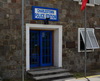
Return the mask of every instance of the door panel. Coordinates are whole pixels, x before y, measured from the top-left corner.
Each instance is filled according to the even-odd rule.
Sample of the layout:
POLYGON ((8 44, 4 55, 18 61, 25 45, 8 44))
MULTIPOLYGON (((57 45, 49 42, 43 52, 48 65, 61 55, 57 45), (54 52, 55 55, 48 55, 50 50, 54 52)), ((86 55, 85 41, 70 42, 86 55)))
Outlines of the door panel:
POLYGON ((41 45, 40 47, 41 49, 40 53, 41 57, 40 55, 41 59, 41 66, 51 66, 52 64, 52 32, 50 31, 40 31, 41 39, 40 38, 41 41, 41 45))
POLYGON ((30 67, 38 67, 39 65, 39 56, 40 58, 39 49, 39 31, 30 31, 30 67))
POLYGON ((31 69, 32 67, 47 66, 51 66, 52 64, 52 31, 36 31, 30 30, 30 65, 31 69))

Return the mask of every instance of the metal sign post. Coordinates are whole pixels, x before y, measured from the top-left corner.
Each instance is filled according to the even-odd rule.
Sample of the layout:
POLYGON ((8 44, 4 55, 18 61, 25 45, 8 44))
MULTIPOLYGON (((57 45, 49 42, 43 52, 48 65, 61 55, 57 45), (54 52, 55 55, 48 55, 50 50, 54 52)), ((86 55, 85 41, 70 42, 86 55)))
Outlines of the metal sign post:
POLYGON ((24 0, 22 0, 22 81, 24 81, 24 0))

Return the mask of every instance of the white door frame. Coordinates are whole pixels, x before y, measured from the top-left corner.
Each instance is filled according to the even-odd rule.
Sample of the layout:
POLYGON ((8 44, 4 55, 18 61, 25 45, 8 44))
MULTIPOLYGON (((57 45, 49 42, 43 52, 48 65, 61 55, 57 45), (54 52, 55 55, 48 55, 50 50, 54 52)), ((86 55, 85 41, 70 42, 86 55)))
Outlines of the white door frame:
POLYGON ((54 30, 54 66, 58 67, 62 67, 62 25, 51 25, 37 24, 26 24, 26 71, 29 70, 30 70, 30 49, 29 51, 30 47, 30 32, 29 34, 31 28, 32 29, 39 29, 42 30, 40 29, 45 30, 54 30))

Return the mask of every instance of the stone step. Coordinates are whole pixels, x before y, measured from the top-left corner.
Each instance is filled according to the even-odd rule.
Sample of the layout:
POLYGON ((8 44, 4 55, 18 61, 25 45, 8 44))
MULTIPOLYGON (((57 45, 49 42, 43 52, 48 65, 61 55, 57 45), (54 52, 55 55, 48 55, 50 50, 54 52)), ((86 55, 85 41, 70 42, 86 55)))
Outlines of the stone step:
POLYGON ((52 72, 52 74, 56 73, 67 72, 65 69, 62 69, 58 68, 60 69, 56 69, 44 70, 37 71, 33 71, 27 72, 30 74, 34 76, 38 75, 42 75, 51 74, 52 72))
POLYGON ((29 72, 36 71, 45 70, 58 69, 61 67, 57 67, 51 66, 53 67, 44 67, 36 68, 26 71, 29 72))
POLYGON ((33 79, 38 80, 39 80, 52 79, 54 79, 62 77, 67 77, 65 78, 70 77, 73 75, 68 72, 65 73, 53 74, 40 76, 33 77, 33 79))
POLYGON ((37 81, 39 80, 40 81, 51 81, 56 80, 54 81, 59 80, 64 80, 65 78, 69 78, 74 76, 70 73, 69 73, 67 69, 65 69, 57 67, 41 67, 43 68, 38 68, 32 69, 28 71, 27 72, 30 78, 32 78, 37 81))

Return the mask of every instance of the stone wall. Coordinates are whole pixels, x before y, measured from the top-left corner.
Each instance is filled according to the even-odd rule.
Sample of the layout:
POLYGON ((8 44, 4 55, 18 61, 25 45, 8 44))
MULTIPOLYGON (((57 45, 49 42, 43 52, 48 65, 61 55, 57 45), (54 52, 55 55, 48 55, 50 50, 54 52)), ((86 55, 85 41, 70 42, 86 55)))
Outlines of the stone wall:
MULTIPOLYGON (((31 7, 34 6, 40 6, 54 8, 58 8, 59 10, 59 20, 57 23, 56 21, 54 22, 50 21, 50 24, 63 25, 63 67, 73 71, 79 71, 83 70, 84 66, 84 53, 79 53, 77 52, 78 46, 78 42, 77 38, 78 32, 78 28, 84 27, 84 12, 82 11, 80 11, 80 6, 78 3, 71 0, 25 0, 25 24, 28 23, 34 23, 41 24, 44 22, 40 20, 36 21, 37 20, 32 20, 32 12, 31 7)), ((5 78, 15 78, 21 77, 21 0, 0 0, 0 75, 1 75, 5 78)), ((87 27, 90 27, 95 28, 95 26, 100 26, 100 6, 97 6, 93 7, 87 7, 87 27)), ((94 52, 88 53, 87 60, 88 69, 95 69, 100 68, 100 49, 96 50, 94 52), (95 64, 95 68, 94 66, 95 64)), ((96 35, 100 46, 100 34, 99 36, 100 30, 95 30, 96 31, 96 35)))
POLYGON ((0 0, 0 75, 4 76, 2 77, 5 78, 11 78, 20 77, 21 75, 21 0, 0 0))

